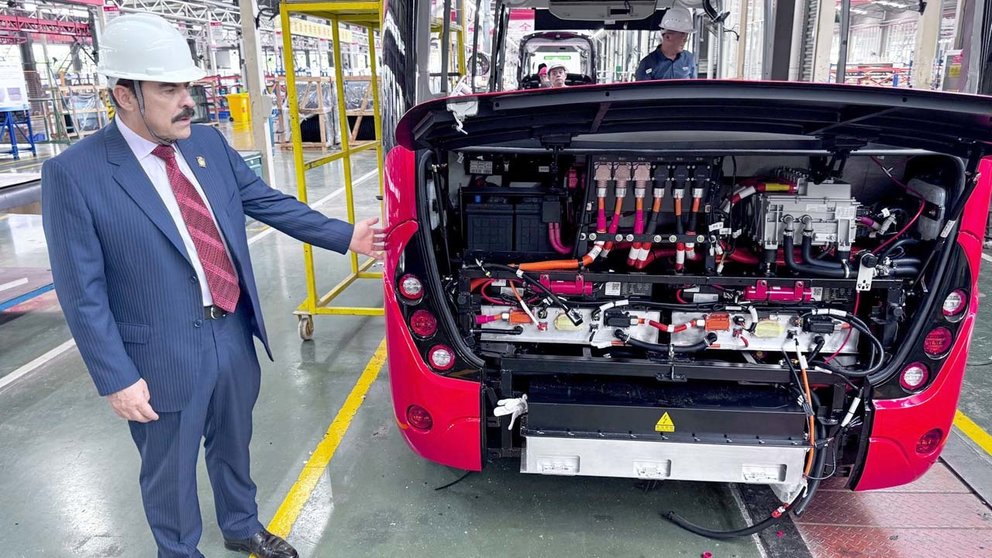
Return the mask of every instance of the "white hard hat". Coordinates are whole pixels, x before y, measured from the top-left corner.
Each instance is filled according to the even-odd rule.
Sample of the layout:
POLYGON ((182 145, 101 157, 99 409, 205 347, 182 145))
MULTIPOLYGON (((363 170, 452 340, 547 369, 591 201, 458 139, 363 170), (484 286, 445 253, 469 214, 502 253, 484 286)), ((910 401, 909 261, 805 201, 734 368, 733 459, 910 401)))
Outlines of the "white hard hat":
POLYGON ((662 19, 660 26, 661 30, 667 30, 684 33, 691 33, 694 27, 693 22, 693 18, 690 10, 682 6, 677 5, 668 9, 662 19))
POLYGON ((567 68, 565 64, 561 62, 557 62, 552 64, 548 67, 548 71, 549 73, 554 70, 560 68, 566 71, 567 74, 567 68))
POLYGON ((117 17, 107 24, 99 45, 99 59, 98 72, 110 78, 173 83, 182 83, 195 81, 204 77, 205 72, 194 64, 188 44, 179 30, 159 15, 147 13, 135 13, 117 17))

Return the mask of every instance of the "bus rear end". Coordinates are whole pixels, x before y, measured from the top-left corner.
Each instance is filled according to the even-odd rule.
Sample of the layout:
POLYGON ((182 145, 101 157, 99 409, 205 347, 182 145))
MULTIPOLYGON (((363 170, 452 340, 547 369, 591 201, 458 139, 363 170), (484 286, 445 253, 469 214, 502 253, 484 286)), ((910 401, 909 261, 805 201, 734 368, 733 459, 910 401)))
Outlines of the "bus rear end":
POLYGON ((787 504, 811 497, 820 478, 843 475, 853 490, 902 485, 919 477, 936 461, 953 421, 978 300, 977 280, 989 198, 991 125, 980 98, 807 83, 703 82, 624 84, 453 98, 419 105, 404 116, 386 166, 389 235, 385 279, 390 378, 397 423, 414 452, 445 465, 476 471, 493 459, 517 459, 522 473, 766 484, 787 504))

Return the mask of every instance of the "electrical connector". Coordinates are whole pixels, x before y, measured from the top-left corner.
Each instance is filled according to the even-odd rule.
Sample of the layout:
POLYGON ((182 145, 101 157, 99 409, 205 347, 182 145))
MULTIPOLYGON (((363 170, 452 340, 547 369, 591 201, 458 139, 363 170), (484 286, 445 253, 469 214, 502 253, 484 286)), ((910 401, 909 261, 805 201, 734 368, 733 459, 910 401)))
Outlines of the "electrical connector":
POLYGON ((583 319, 581 315, 577 310, 573 309, 569 309, 566 314, 573 325, 578 326, 583 323, 583 319))
POLYGON ((852 420, 855 412, 860 405, 861 401, 861 396, 855 396, 850 407, 849 408, 844 418, 841 422, 840 427, 844 428, 848 426, 852 420))

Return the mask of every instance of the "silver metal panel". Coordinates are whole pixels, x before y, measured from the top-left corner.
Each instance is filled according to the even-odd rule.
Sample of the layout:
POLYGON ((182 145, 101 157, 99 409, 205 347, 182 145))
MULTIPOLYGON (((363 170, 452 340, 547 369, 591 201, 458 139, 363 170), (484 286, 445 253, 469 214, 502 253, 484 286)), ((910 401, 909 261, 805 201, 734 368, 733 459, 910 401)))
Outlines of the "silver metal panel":
MULTIPOLYGON (((608 327, 599 320, 592 320, 593 309, 576 309, 582 315, 583 323, 575 327, 559 308, 552 308, 547 311, 547 319, 539 319, 539 323, 512 324, 505 321, 496 321, 482 326, 488 330, 511 330, 518 325, 524 329, 521 333, 513 335, 483 333, 481 337, 483 341, 505 341, 539 343, 557 343, 609 347, 616 339, 613 334, 616 327, 608 327)), ((658 343, 659 330, 645 323, 623 328, 632 338, 649 343, 658 343)), ((660 311, 635 311, 621 307, 617 308, 630 314, 631 318, 660 321, 660 311)), ((480 312, 484 315, 502 314, 511 310, 510 306, 483 305, 480 312)))
MULTIPOLYGON (((860 333, 856 330, 837 329, 832 333, 819 334, 802 331, 793 324, 797 316, 796 312, 771 313, 759 320, 763 331, 775 331, 776 327, 767 327, 777 325, 778 335, 763 337, 744 331, 735 334, 733 328, 725 331, 707 331, 702 328, 690 328, 684 331, 672 334, 671 339, 673 346, 688 346, 702 341, 707 333, 711 332, 717 334, 717 340, 708 350, 753 351, 770 351, 778 353, 784 349, 792 354, 795 350, 792 340, 786 345, 788 331, 792 331, 799 341, 800 348, 807 353, 815 348, 815 338, 822 335, 825 343, 820 353, 828 355, 838 350, 843 354, 857 353, 860 333)), ((672 312, 672 322, 678 324, 705 318, 706 313, 688 312, 672 312)), ((732 323, 735 318, 744 318, 749 324, 752 320, 746 312, 729 312, 732 323)))
POLYGON ((819 246, 836 243, 843 249, 849 249, 856 235, 858 201, 851 197, 851 184, 837 183, 824 183, 822 184, 807 184, 804 193, 799 195, 779 194, 760 194, 758 200, 759 206, 758 211, 762 218, 758 240, 766 248, 776 247, 781 243, 785 227, 783 219, 786 215, 790 215, 796 220, 795 231, 797 246, 800 241, 803 228, 802 217, 807 216, 812 217, 813 235, 813 244, 819 246))
POLYGON ((807 447, 791 447, 722 445, 652 441, 562 438, 528 436, 521 459, 521 472, 526 473, 554 475, 566 475, 745 483, 780 485, 800 485, 807 447))

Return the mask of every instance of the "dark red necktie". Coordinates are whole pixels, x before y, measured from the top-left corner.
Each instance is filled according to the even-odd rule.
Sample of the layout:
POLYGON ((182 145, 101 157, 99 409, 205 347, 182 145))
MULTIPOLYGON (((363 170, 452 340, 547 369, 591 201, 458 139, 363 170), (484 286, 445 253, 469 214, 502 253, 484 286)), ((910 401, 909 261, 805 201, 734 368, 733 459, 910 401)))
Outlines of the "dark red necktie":
POLYGON ((234 312, 240 293, 238 280, 219 233, 209 210, 191 182, 181 171, 175 159, 176 151, 172 146, 159 145, 151 152, 165 162, 168 178, 190 236, 196 249, 198 257, 205 273, 208 286, 215 305, 227 312, 234 312))

